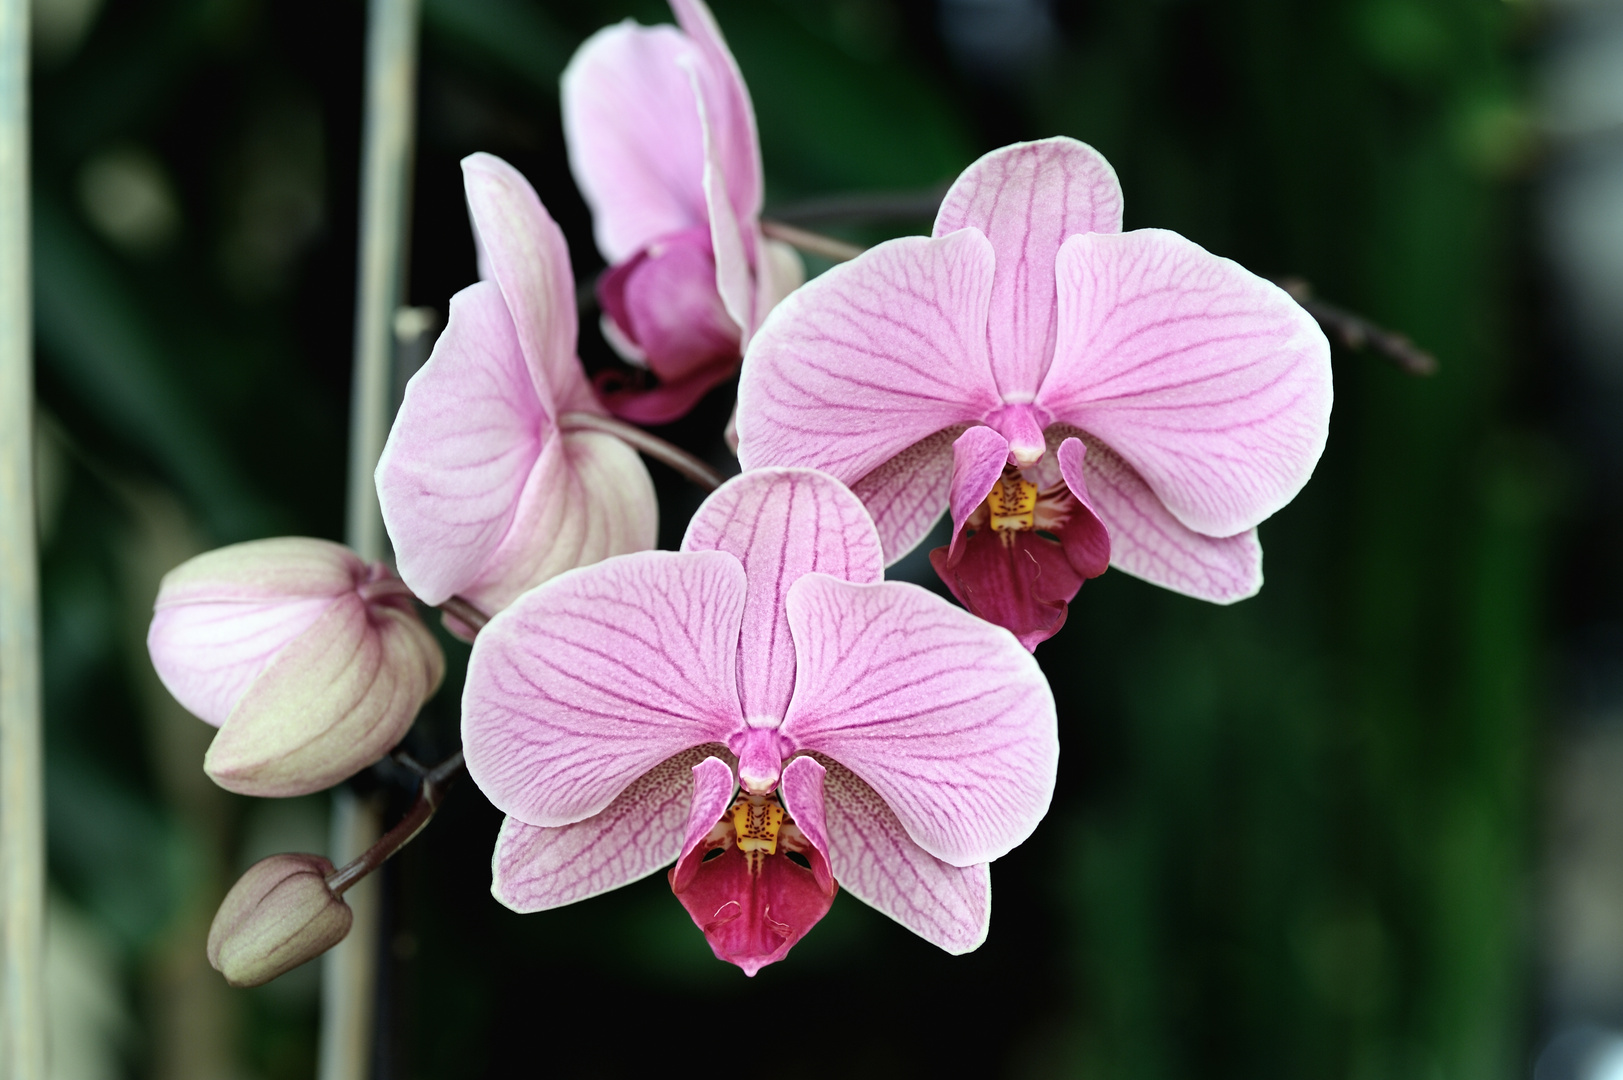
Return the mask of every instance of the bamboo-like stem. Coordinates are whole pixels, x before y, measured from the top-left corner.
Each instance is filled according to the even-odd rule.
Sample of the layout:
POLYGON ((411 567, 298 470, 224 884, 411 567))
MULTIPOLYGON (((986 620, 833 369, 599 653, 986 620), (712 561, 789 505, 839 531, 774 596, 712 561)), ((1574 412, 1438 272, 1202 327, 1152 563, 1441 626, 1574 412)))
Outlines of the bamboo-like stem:
POLYGON ((45 1080, 46 1062, 43 965, 44 851, 38 573, 33 457, 27 64, 29 37, 27 0, 0 0, 0 971, 0 1079, 45 1080))
POLYGON ((628 423, 601 415, 581 412, 568 412, 559 417, 559 428, 564 431, 592 430, 614 435, 641 453, 670 467, 694 483, 714 492, 726 479, 702 460, 664 440, 628 423))
MULTIPOLYGON (((393 320, 401 302, 406 261, 410 176, 413 155, 420 0, 369 0, 358 260, 354 373, 351 409, 346 541, 368 563, 385 557, 385 539, 373 477, 390 421, 394 343, 393 320)), ((375 882, 351 891, 349 902, 355 917, 351 934, 324 959, 319 1080, 369 1080, 374 1038, 379 899, 375 882)), ((346 858, 370 845, 380 826, 377 808, 340 789, 334 798, 333 857, 346 858)))
POLYGON ((796 226, 773 220, 762 220, 761 225, 762 231, 767 237, 779 240, 808 253, 818 255, 838 262, 847 261, 854 258, 865 250, 863 246, 840 240, 796 226))

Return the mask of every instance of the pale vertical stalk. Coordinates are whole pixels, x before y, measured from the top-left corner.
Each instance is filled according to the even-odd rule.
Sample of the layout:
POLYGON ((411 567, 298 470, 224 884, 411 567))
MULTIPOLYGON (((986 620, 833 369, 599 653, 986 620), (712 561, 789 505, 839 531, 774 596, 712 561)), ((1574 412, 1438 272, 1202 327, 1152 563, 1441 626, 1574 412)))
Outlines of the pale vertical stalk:
POLYGON ((0 0, 0 907, 0 965, 0 1079, 44 1080, 46 1048, 43 969, 44 833, 42 786, 37 544, 32 465, 32 369, 29 229, 28 100, 27 96, 28 0, 0 0))
MULTIPOLYGON (((414 126, 419 0, 369 0, 354 373, 352 393, 346 534, 347 543, 369 562, 385 557, 385 541, 373 475, 387 434, 392 404, 393 319, 402 297, 414 126)), ((369 879, 347 896, 356 919, 350 935, 324 958, 319 1080, 369 1080, 373 1047, 378 949, 378 882, 369 879)), ((348 859, 366 849, 380 833, 379 809, 342 790, 334 798, 332 836, 334 861, 348 859)))

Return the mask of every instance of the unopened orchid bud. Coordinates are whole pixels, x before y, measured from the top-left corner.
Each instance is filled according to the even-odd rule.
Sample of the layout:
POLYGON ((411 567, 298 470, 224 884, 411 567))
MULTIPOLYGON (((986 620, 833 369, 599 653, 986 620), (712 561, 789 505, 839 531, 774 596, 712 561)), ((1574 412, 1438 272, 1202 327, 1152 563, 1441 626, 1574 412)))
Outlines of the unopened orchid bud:
POLYGON ((208 961, 234 987, 258 986, 324 953, 346 937, 354 920, 350 907, 328 887, 326 879, 335 869, 325 857, 305 854, 277 854, 254 864, 225 896, 211 927, 207 944, 208 961))
POLYGON ((403 738, 424 701, 435 692, 444 674, 444 654, 413 608, 410 594, 389 569, 379 564, 369 566, 346 547, 306 538, 278 538, 235 545, 199 555, 164 576, 147 642, 159 678, 184 707, 220 729, 205 758, 204 769, 220 786, 242 794, 271 797, 299 795, 327 788, 375 762, 403 738))

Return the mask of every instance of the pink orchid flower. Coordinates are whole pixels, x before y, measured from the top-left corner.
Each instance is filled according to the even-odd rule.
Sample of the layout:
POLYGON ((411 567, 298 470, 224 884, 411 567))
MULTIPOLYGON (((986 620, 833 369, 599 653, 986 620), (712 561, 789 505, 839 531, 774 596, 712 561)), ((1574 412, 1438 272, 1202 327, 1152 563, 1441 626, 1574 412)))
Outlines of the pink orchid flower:
POLYGON ((164 575, 148 637, 149 654, 162 683, 185 708, 219 730, 205 756, 204 769, 220 786, 241 794, 269 797, 301 795, 324 789, 371 765, 404 737, 425 700, 440 686, 445 662, 439 645, 418 617, 406 588, 384 565, 368 565, 348 548, 323 540, 289 537, 237 544, 201 554, 164 575))
POLYGON ((525 596, 485 627, 474 644, 464 698, 463 739, 470 774, 507 817, 493 855, 493 894, 522 913, 560 906, 627 884, 671 863, 670 884, 719 957, 751 974, 782 957, 828 909, 839 885, 950 953, 974 950, 986 937, 990 902, 988 865, 1030 835, 1050 804, 1058 753, 1054 700, 1035 662, 1011 635, 910 584, 883 581, 880 539, 860 502, 832 476, 805 469, 768 469, 735 477, 705 501, 691 522, 681 551, 632 554, 562 575, 525 596))
POLYGON ((641 26, 629 20, 600 31, 582 44, 561 79, 563 119, 572 170, 594 217, 598 247, 611 267, 598 284, 606 337, 629 362, 645 367, 659 382, 654 388, 623 386, 612 372, 599 379, 599 388, 607 405, 623 419, 646 424, 663 424, 684 415, 706 392, 733 374, 751 334, 778 301, 804 280, 804 268, 793 249, 763 236, 759 225, 764 185, 753 107, 741 74, 709 9, 699 0, 671 0, 680 26, 641 26))
MULTIPOLYGON (((492 613, 532 586, 576 566, 655 545, 657 512, 651 479, 636 452, 610 433, 568 429, 563 423, 571 413, 603 414, 576 355, 577 321, 573 280, 565 239, 528 182, 512 166, 488 154, 474 154, 462 161, 467 199, 479 247, 483 280, 452 297, 448 322, 425 366, 412 378, 376 471, 379 500, 402 578, 425 603, 436 606, 457 594, 492 613)), ((447 624, 467 637, 469 630, 448 618, 447 624)))
POLYGON ((825 470, 852 486, 874 516, 890 562, 916 546, 947 507, 954 523, 953 543, 931 555, 948 588, 970 609, 1012 630, 1031 649, 1058 630, 1081 583, 1111 566, 1191 596, 1225 604, 1255 594, 1263 581, 1256 525, 1289 502, 1307 481, 1326 441, 1332 393, 1327 341, 1315 323, 1283 290, 1169 231, 1120 232, 1122 197, 1114 172, 1095 150, 1070 138, 1054 138, 989 152, 961 175, 943 200, 931 237, 893 239, 822 275, 780 304, 751 344, 739 390, 739 455, 744 468, 797 464, 825 470))

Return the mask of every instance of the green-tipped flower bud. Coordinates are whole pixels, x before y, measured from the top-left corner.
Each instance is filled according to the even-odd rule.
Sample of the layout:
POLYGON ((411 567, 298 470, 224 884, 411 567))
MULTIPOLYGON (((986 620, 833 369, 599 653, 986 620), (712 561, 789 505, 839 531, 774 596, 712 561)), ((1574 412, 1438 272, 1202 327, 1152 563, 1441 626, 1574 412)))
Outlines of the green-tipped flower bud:
POLYGON ((206 950, 210 963, 235 987, 258 986, 323 953, 346 937, 354 918, 350 908, 325 882, 335 867, 326 857, 305 854, 279 854, 268 857, 250 868, 224 898, 211 927, 206 950))

